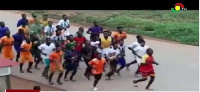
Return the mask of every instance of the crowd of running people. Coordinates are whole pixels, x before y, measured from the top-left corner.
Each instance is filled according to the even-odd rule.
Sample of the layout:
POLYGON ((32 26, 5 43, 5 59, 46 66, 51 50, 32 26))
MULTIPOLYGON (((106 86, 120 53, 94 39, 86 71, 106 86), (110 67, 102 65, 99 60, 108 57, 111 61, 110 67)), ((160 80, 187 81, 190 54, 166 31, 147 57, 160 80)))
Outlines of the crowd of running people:
POLYGON ((141 35, 136 36, 137 40, 128 46, 128 49, 131 50, 134 56, 133 61, 129 63, 126 63, 125 54, 125 47, 124 42, 127 37, 126 33, 121 26, 117 27, 117 32, 113 32, 113 33, 109 30, 103 30, 103 28, 98 25, 97 21, 93 21, 93 26, 88 29, 85 34, 83 27, 79 27, 78 31, 74 34, 70 34, 70 23, 68 17, 65 15, 63 15, 61 20, 54 27, 53 22, 48 19, 48 15, 43 15, 43 19, 40 20, 36 14, 32 12, 32 18, 28 20, 26 17, 26 14, 22 14, 22 18, 18 21, 17 26, 18 32, 10 37, 11 32, 2 20, 0 23, 0 41, 1 51, 3 58, 12 60, 16 57, 15 61, 20 63, 20 67, 19 72, 24 74, 23 66, 25 62, 29 63, 27 70, 28 73, 32 73, 31 69, 39 69, 38 64, 43 61, 45 67, 41 75, 48 80, 50 85, 53 85, 52 79, 55 72, 60 71, 56 82, 60 85, 62 85, 61 79, 64 73, 64 80, 67 81, 69 80, 75 82, 74 76, 76 75, 77 69, 80 69, 79 62, 84 61, 87 67, 85 71, 84 75, 89 81, 91 76, 94 76, 93 90, 97 90, 96 86, 98 82, 101 78, 104 71, 105 73, 105 67, 109 67, 109 72, 105 74, 107 80, 111 80, 111 78, 116 72, 119 76, 121 70, 126 67, 128 69, 130 65, 137 63, 138 67, 135 73, 137 75, 141 74, 142 78, 137 80, 133 80, 133 84, 137 87, 137 83, 143 81, 147 80, 147 77, 150 76, 150 80, 146 88, 147 90, 155 79, 155 73, 152 64, 158 65, 158 63, 154 61, 153 55, 153 50, 146 45, 144 39, 141 35), (90 35, 90 39, 86 39, 86 33, 90 35), (16 52, 16 56, 14 56, 14 51, 12 47, 13 45, 16 52), (71 70, 72 72, 68 78, 68 75, 71 70), (101 38, 100 34, 104 34, 101 38), (119 69, 116 65, 120 65, 119 69))

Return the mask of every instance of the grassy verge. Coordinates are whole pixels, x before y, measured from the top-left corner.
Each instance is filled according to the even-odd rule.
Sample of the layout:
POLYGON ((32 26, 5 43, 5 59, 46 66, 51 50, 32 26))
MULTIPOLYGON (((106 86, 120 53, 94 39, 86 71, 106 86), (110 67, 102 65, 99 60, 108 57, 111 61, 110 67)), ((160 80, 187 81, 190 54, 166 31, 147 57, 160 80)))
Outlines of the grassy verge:
POLYGON ((61 14, 66 14, 70 16, 70 21, 76 23, 83 24, 81 25, 86 25, 91 24, 93 20, 97 20, 101 26, 107 27, 115 30, 117 26, 122 26, 124 27, 126 32, 132 34, 138 34, 156 38, 170 40, 180 42, 186 44, 199 46, 199 12, 190 10, 186 11, 182 11, 178 13, 174 13, 170 11, 159 11, 154 11, 156 10, 150 11, 140 11, 142 10, 134 11, 77 11, 48 11, 45 10, 41 11, 26 11, 29 12, 35 12, 39 14, 49 14, 49 17, 57 19, 61 19, 61 14))

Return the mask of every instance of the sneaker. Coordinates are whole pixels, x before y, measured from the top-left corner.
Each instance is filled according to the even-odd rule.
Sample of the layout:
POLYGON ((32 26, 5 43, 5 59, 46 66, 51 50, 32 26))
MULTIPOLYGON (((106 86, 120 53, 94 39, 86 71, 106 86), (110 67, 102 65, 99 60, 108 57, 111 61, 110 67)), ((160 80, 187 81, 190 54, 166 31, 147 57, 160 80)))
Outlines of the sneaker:
POLYGON ((24 73, 23 69, 22 71, 21 69, 20 73, 24 73))
POLYGON ((133 82, 133 83, 135 87, 138 87, 138 85, 134 79, 133 82))
POLYGON ((147 90, 154 90, 149 88, 149 87, 144 88, 147 90))
POLYGON ((59 81, 56 82, 60 85, 61 85, 63 84, 59 81))
POLYGON ((95 87, 94 86, 93 90, 96 91, 99 89, 95 87))
POLYGON ((55 84, 53 82, 49 82, 50 86, 51 85, 55 84))

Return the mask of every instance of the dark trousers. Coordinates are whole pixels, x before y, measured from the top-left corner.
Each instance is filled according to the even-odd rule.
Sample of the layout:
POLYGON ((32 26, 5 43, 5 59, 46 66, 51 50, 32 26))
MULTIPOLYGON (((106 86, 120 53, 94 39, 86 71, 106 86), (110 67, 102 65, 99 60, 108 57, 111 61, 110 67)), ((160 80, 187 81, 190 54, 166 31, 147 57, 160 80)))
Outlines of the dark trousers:
POLYGON ((116 70, 117 64, 116 60, 112 60, 111 62, 110 60, 110 72, 109 72, 105 75, 110 78, 113 74, 114 76, 114 74, 116 70))
POLYGON ((66 69, 64 78, 66 79, 69 72, 72 71, 72 73, 70 77, 70 79, 73 79, 73 76, 76 74, 77 70, 77 65, 72 63, 65 63, 68 65, 65 65, 65 69, 66 69))
POLYGON ((90 78, 92 68, 91 67, 88 63, 91 59, 88 59, 84 58, 85 63, 87 67, 85 71, 84 76, 86 76, 89 80, 90 78))
POLYGON ((94 74, 94 78, 95 78, 93 85, 93 87, 96 87, 97 83, 98 83, 102 76, 102 72, 101 74, 94 74))

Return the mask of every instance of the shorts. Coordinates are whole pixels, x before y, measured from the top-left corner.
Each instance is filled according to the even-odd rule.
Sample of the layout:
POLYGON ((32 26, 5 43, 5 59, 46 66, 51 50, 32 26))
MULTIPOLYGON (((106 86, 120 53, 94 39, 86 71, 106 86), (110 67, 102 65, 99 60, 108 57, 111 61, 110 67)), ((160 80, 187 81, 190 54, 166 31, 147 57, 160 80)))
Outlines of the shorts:
POLYGON ((25 63, 26 59, 28 62, 33 62, 34 61, 32 55, 30 54, 28 55, 20 55, 20 63, 25 63))
POLYGON ((45 65, 46 66, 50 66, 50 59, 43 59, 43 61, 45 65))
POLYGON ((50 64, 50 71, 51 73, 55 73, 56 71, 63 72, 64 70, 62 64, 58 65, 50 64))
POLYGON ((41 55, 39 50, 38 49, 34 50, 34 49, 31 51, 33 56, 39 58, 41 58, 41 55))
POLYGON ((101 51, 101 52, 102 57, 106 57, 105 56, 104 54, 108 53, 106 52, 111 48, 103 48, 101 51))
POLYGON ((126 64, 125 58, 123 57, 117 60, 119 61, 116 63, 122 66, 125 66, 126 64))
POLYGON ((142 77, 145 78, 147 78, 149 76, 155 76, 155 73, 153 69, 152 71, 148 72, 140 72, 142 73, 142 77))

